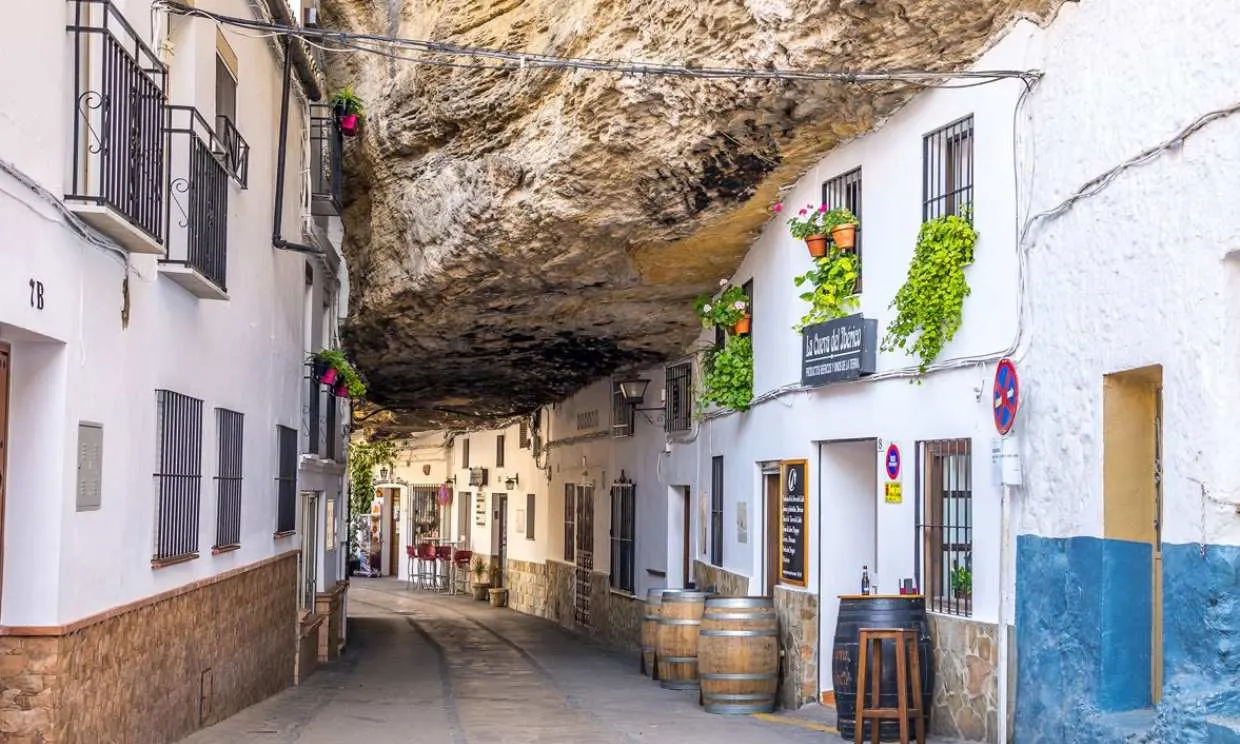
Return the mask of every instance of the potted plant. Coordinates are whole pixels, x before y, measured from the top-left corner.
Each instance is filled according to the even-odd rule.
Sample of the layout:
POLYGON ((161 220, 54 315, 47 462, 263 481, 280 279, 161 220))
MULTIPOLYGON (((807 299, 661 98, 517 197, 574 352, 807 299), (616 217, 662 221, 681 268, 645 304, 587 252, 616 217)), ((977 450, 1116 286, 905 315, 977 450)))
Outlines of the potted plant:
POLYGON ((858 222, 854 214, 845 207, 837 207, 824 212, 822 220, 824 231, 828 233, 836 247, 845 251, 852 250, 855 246, 855 238, 858 222))
POLYGON ((341 370, 350 366, 342 351, 338 349, 321 349, 309 357, 315 379, 325 385, 332 386, 337 382, 341 370))
POLYGON ((813 268, 804 274, 793 278, 797 288, 809 283, 810 288, 800 295, 800 299, 810 303, 810 308, 801 319, 795 330, 802 332, 806 326, 824 322, 848 315, 857 305, 855 290, 859 274, 857 257, 854 253, 833 249, 827 257, 815 259, 813 268))
POLYGON ((497 587, 493 587, 489 589, 489 598, 491 606, 497 608, 506 606, 508 590, 507 588, 497 587))
POLYGON ((487 565, 481 555, 475 555, 471 566, 474 577, 472 587, 475 600, 480 601, 484 601, 488 599, 489 582, 485 577, 487 573, 487 565))
POLYGON ((730 329, 739 336, 749 333, 749 299, 742 288, 735 286, 729 286, 727 279, 720 279, 720 286, 725 288, 716 298, 706 294, 699 296, 695 302, 695 312, 701 320, 703 327, 710 328, 718 326, 730 329))
MULTIPOLYGON (((815 208, 811 203, 798 211, 798 215, 787 220, 789 231, 793 238, 805 241, 811 257, 817 258, 825 256, 827 251, 827 236, 828 232, 823 223, 823 218, 829 209, 825 204, 815 208)), ((783 204, 776 204, 772 209, 777 214, 783 212, 783 204)))
POLYGON ((746 336, 728 336, 722 348, 708 350, 703 361, 703 384, 698 399, 699 408, 703 409, 711 404, 741 412, 747 411, 753 397, 753 352, 751 339, 746 336))
POLYGON ((957 566, 950 572, 950 581, 953 594, 956 599, 969 599, 971 596, 971 571, 962 566, 957 566))
POLYGON ((342 134, 349 137, 355 136, 364 119, 364 107, 362 101, 354 92, 351 85, 336 93, 331 100, 331 106, 337 118, 337 122, 342 134))

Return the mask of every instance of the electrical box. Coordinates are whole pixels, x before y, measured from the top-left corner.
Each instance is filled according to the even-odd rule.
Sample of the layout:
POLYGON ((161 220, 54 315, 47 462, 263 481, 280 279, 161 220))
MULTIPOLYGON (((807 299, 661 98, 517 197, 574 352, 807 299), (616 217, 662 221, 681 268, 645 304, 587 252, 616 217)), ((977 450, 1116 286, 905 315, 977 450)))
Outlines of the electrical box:
POLYGON ((1019 442, 1015 436, 992 439, 991 457, 992 461, 992 481, 995 486, 1023 486, 1022 464, 1020 455, 1019 442))

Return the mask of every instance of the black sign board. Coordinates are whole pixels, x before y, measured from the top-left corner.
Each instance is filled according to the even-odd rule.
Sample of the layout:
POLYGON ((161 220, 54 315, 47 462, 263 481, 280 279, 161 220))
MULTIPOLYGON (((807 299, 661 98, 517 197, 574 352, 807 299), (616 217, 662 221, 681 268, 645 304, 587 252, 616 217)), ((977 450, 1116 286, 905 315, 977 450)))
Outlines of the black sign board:
POLYGON ((781 547, 780 578, 782 582, 800 586, 807 586, 807 562, 806 533, 808 521, 807 494, 807 460, 784 461, 781 465, 781 498, 780 505, 781 527, 781 547))
POLYGON ((877 320, 865 318, 859 314, 804 327, 803 333, 802 385, 813 386, 833 382, 858 378, 875 372, 877 337, 877 320))

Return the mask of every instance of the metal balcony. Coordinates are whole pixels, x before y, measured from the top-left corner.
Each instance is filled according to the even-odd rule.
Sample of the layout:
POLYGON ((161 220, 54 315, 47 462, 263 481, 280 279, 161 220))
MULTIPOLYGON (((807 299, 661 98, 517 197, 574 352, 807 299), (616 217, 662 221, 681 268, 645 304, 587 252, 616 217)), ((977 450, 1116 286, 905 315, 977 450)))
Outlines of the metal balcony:
POLYGON ((317 216, 339 216, 342 206, 342 136, 336 123, 336 118, 329 105, 311 104, 310 112, 312 215, 317 216))
POLYGON ((169 169, 171 192, 169 201, 167 255, 161 262, 161 271, 195 295, 205 299, 227 299, 227 252, 229 189, 228 180, 237 174, 226 166, 226 144, 215 133, 197 109, 185 106, 167 106, 166 114, 170 163, 169 169))
POLYGON ((167 69, 109 0, 70 0, 72 15, 68 30, 72 37, 74 83, 72 145, 72 169, 64 202, 81 218, 129 250, 144 253, 162 253, 165 214, 165 156, 164 127, 167 69))

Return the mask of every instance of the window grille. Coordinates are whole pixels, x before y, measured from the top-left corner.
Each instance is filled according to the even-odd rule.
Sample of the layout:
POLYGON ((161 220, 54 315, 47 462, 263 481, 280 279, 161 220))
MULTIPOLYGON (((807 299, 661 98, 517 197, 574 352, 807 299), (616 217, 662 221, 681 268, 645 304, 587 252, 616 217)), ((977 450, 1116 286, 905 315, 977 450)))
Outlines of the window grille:
POLYGON ((241 536, 241 522, 243 435, 244 416, 240 413, 217 407, 218 464, 217 469, 217 503, 216 548, 239 545, 241 536))
POLYGON ((307 454, 320 454, 321 433, 320 426, 322 398, 321 385, 311 374, 308 378, 309 389, 307 429, 308 433, 307 454))
POLYGON ((277 426, 278 473, 277 478, 277 533, 288 533, 296 530, 296 507, 297 499, 296 482, 297 460, 297 431, 289 427, 277 426))
POLYGON ((611 491, 611 561, 610 584, 611 588, 630 593, 634 593, 635 555, 635 485, 625 478, 622 472, 621 479, 612 484, 611 491))
POLYGON ((972 539, 971 442, 968 438, 920 443, 918 454, 919 522, 920 538, 923 547, 924 581, 922 567, 918 566, 919 582, 925 594, 928 609, 947 614, 968 616, 972 614, 972 539))
POLYGON ((612 437, 625 437, 632 436, 634 432, 635 416, 635 407, 626 402, 620 388, 619 382, 613 380, 612 387, 612 437))
POLYGON ((158 492, 154 559, 161 560, 198 555, 199 509, 201 490, 201 468, 203 437, 203 401, 168 390, 157 390, 157 441, 159 450, 158 471, 155 475, 158 492))
POLYGON ((862 216, 862 171, 860 167, 825 181, 823 188, 822 202, 832 208, 842 206, 850 210, 858 218, 854 250, 858 266, 858 276, 855 291, 859 293, 862 288, 862 227, 864 223, 862 216))
POLYGON ((501 434, 496 437, 496 468, 505 467, 505 436, 501 434))
POLYGON ((949 215, 960 215, 973 201, 973 119, 971 115, 924 136, 923 145, 923 186, 924 192, 923 221, 949 215))
POLYGON ((711 529, 710 558, 712 565, 723 566, 723 521, 724 509, 723 480, 724 460, 723 456, 714 456, 712 460, 711 499, 711 529))
POLYGON ((665 388, 666 392, 665 411, 665 432, 682 432, 691 430, 692 390, 692 382, 691 378, 692 366, 690 362, 685 362, 665 368, 665 388))
POLYGON ((341 436, 338 419, 340 401, 334 396, 329 396, 326 401, 325 444, 325 450, 324 455, 326 459, 333 460, 338 459, 340 446, 341 436))
POLYGON ((574 484, 566 484, 564 492, 565 496, 564 505, 564 548, 563 557, 565 561, 571 562, 575 561, 575 518, 576 504, 575 499, 576 489, 574 484))

